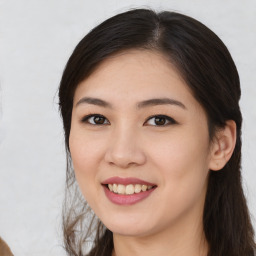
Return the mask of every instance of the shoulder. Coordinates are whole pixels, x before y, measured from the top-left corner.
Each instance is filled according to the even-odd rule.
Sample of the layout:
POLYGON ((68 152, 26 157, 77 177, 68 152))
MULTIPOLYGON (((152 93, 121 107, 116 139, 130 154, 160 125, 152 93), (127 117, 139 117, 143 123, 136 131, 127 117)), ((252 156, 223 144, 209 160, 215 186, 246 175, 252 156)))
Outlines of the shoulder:
POLYGON ((5 256, 13 256, 13 255, 9 247, 5 241, 0 237, 0 255, 5 256))

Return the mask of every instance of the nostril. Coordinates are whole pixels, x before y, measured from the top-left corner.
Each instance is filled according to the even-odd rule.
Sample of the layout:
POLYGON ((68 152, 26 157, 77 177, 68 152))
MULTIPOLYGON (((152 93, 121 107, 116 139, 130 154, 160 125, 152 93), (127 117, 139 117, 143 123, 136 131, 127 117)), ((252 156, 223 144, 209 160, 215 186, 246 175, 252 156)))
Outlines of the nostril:
POLYGON ((141 165, 145 163, 146 161, 146 157, 144 153, 141 149, 136 146, 132 146, 133 144, 132 142, 128 143, 124 143, 120 142, 111 146, 111 144, 105 153, 104 159, 109 165, 114 166, 114 165, 119 167, 124 168, 124 169, 134 165, 141 165))

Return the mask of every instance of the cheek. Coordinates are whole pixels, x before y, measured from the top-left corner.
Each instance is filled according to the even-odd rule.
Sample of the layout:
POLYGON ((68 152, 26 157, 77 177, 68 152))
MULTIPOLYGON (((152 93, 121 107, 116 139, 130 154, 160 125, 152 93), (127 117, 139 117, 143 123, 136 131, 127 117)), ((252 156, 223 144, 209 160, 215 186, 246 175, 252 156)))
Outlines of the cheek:
POLYGON ((209 158, 209 143, 207 133, 203 132, 198 132, 188 131, 184 130, 183 132, 177 132, 170 135, 165 136, 161 137, 154 137, 152 136, 150 145, 147 146, 151 151, 149 155, 154 158, 155 164, 159 164, 167 169, 173 170, 174 174, 181 175, 188 173, 187 167, 199 166, 195 169, 201 170, 200 166, 206 166, 209 158))
POLYGON ((204 191, 207 181, 209 157, 208 148, 209 144, 208 140, 207 131, 204 137, 203 130, 202 133, 195 132, 191 134, 194 136, 186 136, 187 133, 181 134, 182 136, 177 135, 158 143, 156 147, 152 147, 154 158, 154 164, 159 172, 162 184, 164 184, 163 188, 169 200, 173 200, 177 203, 183 203, 195 200, 204 191))
POLYGON ((82 170, 86 172, 89 172, 91 168, 84 168, 88 166, 90 166, 95 163, 102 154, 102 153, 104 142, 101 138, 98 133, 88 132, 89 131, 84 131, 83 127, 81 127, 74 122, 70 132, 70 136, 69 141, 71 157, 75 168, 75 166, 77 167, 74 171, 81 170, 82 170))
POLYGON ((70 147, 70 151, 76 179, 81 190, 86 199, 87 199, 89 191, 95 190, 95 185, 98 180, 97 175, 98 165, 102 156, 102 142, 101 144, 96 141, 92 142, 90 138, 83 136, 76 133, 72 134, 71 132, 69 143, 70 147))

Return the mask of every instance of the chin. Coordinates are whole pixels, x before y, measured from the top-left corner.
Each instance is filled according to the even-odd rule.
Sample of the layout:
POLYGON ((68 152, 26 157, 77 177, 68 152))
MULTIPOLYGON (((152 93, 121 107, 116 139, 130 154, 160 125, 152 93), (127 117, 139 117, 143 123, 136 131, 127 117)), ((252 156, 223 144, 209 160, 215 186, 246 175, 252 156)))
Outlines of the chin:
POLYGON ((119 227, 117 228, 110 229, 113 233, 121 236, 139 237, 145 236, 150 234, 149 230, 133 228, 126 229, 128 228, 124 227, 126 228, 119 227))
POLYGON ((144 225, 143 223, 138 224, 137 222, 133 222, 127 221, 121 220, 123 221, 109 223, 109 220, 105 225, 107 228, 115 234, 121 235, 124 236, 144 236, 148 235, 152 232, 153 228, 147 224, 148 225, 144 225))

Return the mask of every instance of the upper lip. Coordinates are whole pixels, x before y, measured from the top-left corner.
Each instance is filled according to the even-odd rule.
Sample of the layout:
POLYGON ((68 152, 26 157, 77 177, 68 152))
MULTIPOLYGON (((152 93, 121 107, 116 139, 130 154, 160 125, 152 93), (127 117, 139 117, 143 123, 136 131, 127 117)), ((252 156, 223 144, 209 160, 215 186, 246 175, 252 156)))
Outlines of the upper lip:
POLYGON ((103 185, 110 184, 121 184, 125 185, 134 184, 140 184, 150 186, 156 186, 156 184, 151 183, 147 181, 142 180, 134 177, 120 178, 122 177, 112 177, 107 179, 102 182, 103 185))

